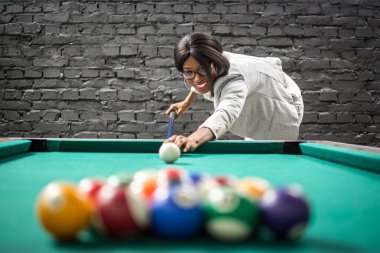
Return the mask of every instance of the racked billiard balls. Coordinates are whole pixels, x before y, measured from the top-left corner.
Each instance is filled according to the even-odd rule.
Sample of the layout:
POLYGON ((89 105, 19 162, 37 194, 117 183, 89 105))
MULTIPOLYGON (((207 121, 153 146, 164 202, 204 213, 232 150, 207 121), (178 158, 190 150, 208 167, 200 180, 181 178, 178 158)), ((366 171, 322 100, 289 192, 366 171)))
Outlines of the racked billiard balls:
POLYGON ((89 204, 85 198, 78 194, 76 187, 74 184, 67 182, 60 182, 56 181, 48 184, 41 192, 37 200, 37 213, 39 220, 45 229, 57 239, 60 240, 74 240, 81 231, 88 228, 90 224, 90 209, 89 204))
POLYGON ((277 237, 281 239, 288 239, 292 240, 297 239, 302 235, 309 221, 310 213, 309 205, 304 195, 301 187, 293 185, 288 187, 268 190, 263 196, 260 203, 260 208, 263 224, 277 237))
POLYGON ((173 163, 180 157, 181 153, 180 149, 176 144, 172 143, 163 143, 159 150, 159 155, 160 159, 167 163, 173 163))

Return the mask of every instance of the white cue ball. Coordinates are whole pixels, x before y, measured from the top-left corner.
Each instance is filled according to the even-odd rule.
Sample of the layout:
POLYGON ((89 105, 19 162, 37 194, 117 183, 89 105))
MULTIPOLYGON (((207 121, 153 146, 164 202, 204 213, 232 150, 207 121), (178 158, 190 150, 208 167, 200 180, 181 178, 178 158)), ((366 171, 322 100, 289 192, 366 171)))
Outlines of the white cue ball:
POLYGON ((179 148, 176 144, 172 143, 163 143, 159 150, 159 158, 167 163, 174 163, 180 156, 181 152, 179 148))

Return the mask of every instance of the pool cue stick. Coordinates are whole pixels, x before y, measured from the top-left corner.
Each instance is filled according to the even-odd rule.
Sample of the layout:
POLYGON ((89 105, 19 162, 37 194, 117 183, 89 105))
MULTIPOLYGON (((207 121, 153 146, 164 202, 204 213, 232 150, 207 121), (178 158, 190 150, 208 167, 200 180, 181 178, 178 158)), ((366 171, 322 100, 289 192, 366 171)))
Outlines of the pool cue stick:
POLYGON ((173 134, 174 118, 176 114, 175 110, 170 112, 169 121, 168 133, 167 137, 170 138, 173 134))

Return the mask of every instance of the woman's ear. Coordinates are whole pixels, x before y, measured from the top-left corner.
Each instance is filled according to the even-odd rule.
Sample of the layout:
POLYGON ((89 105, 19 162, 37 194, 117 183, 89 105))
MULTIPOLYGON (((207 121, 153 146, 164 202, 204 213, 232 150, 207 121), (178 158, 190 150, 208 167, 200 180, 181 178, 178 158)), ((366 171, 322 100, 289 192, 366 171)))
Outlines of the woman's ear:
POLYGON ((218 76, 218 71, 214 63, 211 63, 211 74, 216 77, 218 76))

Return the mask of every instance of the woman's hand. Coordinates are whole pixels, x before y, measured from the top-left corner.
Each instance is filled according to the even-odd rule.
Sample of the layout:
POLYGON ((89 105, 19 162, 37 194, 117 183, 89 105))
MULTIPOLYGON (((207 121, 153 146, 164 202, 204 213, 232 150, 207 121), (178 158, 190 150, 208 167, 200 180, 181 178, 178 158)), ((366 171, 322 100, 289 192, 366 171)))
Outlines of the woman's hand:
POLYGON ((174 135, 164 141, 164 143, 171 142, 175 144, 184 152, 191 152, 193 151, 204 143, 215 138, 215 137, 209 128, 201 127, 203 128, 199 128, 193 133, 188 137, 187 137, 180 135, 174 135))
POLYGON ((196 97, 197 95, 197 93, 193 91, 190 91, 186 98, 181 102, 180 102, 170 105, 169 109, 166 112, 169 118, 170 116, 170 112, 174 110, 176 112, 175 119, 176 119, 184 113, 190 106, 196 97))
POLYGON ((176 112, 175 119, 176 119, 180 116, 188 109, 189 105, 187 101, 186 100, 181 102, 180 102, 170 105, 169 109, 166 111, 166 115, 169 117, 170 116, 170 112, 174 110, 176 112))
POLYGON ((163 142, 166 143, 171 142, 177 145, 184 153, 194 151, 197 147, 198 145, 196 141, 191 138, 180 135, 174 135, 172 136, 163 142))

